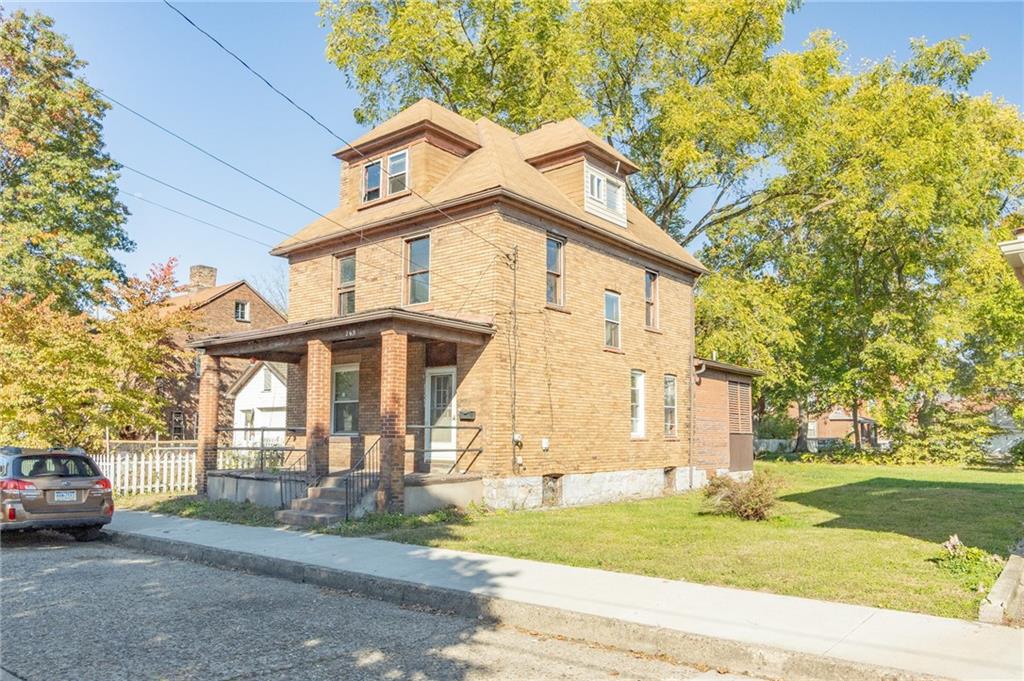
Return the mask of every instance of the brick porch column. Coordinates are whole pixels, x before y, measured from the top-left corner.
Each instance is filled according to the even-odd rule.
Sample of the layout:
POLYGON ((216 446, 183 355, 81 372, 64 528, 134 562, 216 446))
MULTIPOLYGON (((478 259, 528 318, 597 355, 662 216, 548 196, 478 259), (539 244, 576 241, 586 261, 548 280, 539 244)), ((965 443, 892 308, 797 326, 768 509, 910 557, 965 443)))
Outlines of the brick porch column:
POLYGON ((331 381, 332 353, 330 344, 319 340, 311 340, 307 343, 306 388, 306 445, 308 454, 307 469, 311 475, 326 475, 329 471, 329 444, 331 417, 331 381))
POLYGON ((207 471, 215 469, 217 464, 217 429, 219 417, 220 380, 221 358, 204 354, 200 358, 200 369, 197 438, 197 452, 195 470, 197 494, 205 494, 207 490, 207 471))
POLYGON ((405 444, 406 426, 406 388, 408 335, 389 330, 381 332, 380 424, 381 484, 378 492, 377 505, 378 511, 402 512, 404 507, 405 444))

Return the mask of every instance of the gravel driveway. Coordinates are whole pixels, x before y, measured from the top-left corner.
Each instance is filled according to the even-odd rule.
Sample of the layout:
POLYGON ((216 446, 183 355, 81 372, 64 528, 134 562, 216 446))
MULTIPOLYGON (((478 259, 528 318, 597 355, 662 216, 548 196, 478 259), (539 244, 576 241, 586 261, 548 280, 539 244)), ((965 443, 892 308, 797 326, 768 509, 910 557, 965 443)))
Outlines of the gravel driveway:
POLYGON ((658 660, 494 626, 442 614, 410 609, 309 585, 224 570, 127 550, 106 541, 80 545, 57 534, 3 536, 0 552, 0 595, 2 599, 0 663, 5 671, 23 679, 378 679, 601 679, 723 679, 727 678, 658 660))

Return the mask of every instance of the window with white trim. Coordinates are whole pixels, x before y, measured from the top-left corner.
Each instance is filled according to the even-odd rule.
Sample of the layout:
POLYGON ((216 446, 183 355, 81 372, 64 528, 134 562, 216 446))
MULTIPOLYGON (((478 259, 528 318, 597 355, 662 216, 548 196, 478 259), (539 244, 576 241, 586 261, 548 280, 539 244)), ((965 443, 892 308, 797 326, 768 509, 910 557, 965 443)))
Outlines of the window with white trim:
POLYGON ((409 185, 409 152, 407 148, 392 153, 383 158, 366 163, 363 167, 363 193, 362 200, 365 204, 387 196, 399 194, 406 191, 409 185))
POLYGON ((390 195, 402 192, 407 189, 408 163, 408 150, 404 150, 394 153, 388 156, 388 194, 390 195))
POLYGON ((658 273, 650 270, 646 270, 644 275, 645 289, 644 300, 645 298, 645 324, 647 328, 654 329, 658 328, 658 295, 659 277, 658 273))
POLYGON ((669 374, 664 375, 664 433, 666 437, 676 437, 678 434, 677 429, 678 425, 677 420, 677 381, 676 376, 669 374))
POLYGON ((235 301, 234 306, 234 320, 242 322, 246 322, 250 321, 250 306, 249 302, 243 301, 235 301))
POLYGON ((618 293, 612 291, 606 290, 604 294, 605 338, 605 346, 610 348, 621 349, 620 318, 620 297, 618 293))
POLYGON ((585 182, 584 201, 584 207, 586 211, 610 221, 622 227, 627 226, 626 212, 625 185, 623 181, 612 174, 598 168, 587 161, 584 167, 585 182))
POLYGON ((564 304, 563 277, 563 268, 564 258, 563 254, 564 240, 550 235, 547 239, 546 254, 546 300, 548 304, 560 306, 564 304))
POLYGON ((363 202, 369 202, 380 198, 382 194, 381 191, 381 161, 377 160, 365 165, 363 173, 363 202))
POLYGON ((430 298, 430 239, 429 234, 406 242, 407 265, 406 270, 407 287, 406 296, 408 304, 426 303, 430 298))
POLYGON ((630 433, 632 437, 643 437, 645 433, 644 419, 645 411, 644 395, 645 377, 645 372, 638 370, 632 370, 630 376, 630 433))
POLYGON ((355 309, 356 258, 354 252, 337 257, 338 284, 337 289, 337 315, 342 316, 353 314, 355 309))
POLYGON ((359 387, 359 369, 358 364, 334 366, 332 373, 332 434, 358 435, 359 387))
POLYGON ((272 380, 271 373, 268 367, 264 366, 262 370, 262 379, 263 383, 262 390, 264 392, 271 392, 272 388, 272 380))

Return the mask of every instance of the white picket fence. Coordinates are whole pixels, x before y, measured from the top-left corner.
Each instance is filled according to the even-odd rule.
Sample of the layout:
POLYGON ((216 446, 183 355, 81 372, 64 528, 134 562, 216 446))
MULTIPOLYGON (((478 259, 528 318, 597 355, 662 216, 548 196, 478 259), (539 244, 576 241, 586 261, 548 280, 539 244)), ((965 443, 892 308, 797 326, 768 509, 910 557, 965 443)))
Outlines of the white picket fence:
POLYGON ((114 449, 108 453, 100 453, 92 457, 99 466, 103 474, 111 481, 114 493, 123 495, 165 492, 195 492, 196 451, 194 446, 183 446, 170 444, 153 446, 142 449, 114 449))

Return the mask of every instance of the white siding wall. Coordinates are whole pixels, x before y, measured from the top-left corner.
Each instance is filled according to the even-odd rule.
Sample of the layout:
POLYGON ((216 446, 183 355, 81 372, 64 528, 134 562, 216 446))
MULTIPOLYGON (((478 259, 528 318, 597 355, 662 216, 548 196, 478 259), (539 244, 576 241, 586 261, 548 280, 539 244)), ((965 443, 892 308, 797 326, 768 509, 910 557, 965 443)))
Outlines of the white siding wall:
MULTIPOLYGON (((284 428, 287 398, 287 386, 272 372, 265 367, 253 375, 247 383, 238 391, 234 405, 233 427, 237 429, 246 427, 244 410, 254 410, 253 427, 284 428), (264 391, 264 371, 270 374, 270 391, 264 391)), ((245 445, 247 436, 250 444, 260 444, 260 433, 245 433, 236 431, 232 442, 239 447, 245 445)), ((284 444, 284 432, 268 432, 265 436, 264 444, 284 444)))

